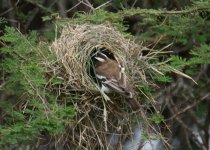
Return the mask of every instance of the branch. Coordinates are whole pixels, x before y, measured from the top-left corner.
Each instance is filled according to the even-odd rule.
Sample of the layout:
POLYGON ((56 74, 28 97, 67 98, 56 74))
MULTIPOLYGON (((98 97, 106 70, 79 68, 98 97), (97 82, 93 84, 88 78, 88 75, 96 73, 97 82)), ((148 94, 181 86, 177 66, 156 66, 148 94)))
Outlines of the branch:
POLYGON ((204 134, 205 139, 205 143, 208 150, 210 147, 209 148, 210 144, 209 141, 210 143, 209 139, 210 139, 209 131, 210 121, 210 103, 208 100, 208 108, 207 106, 208 111, 205 122, 204 128, 205 134, 204 132, 205 136, 204 134))
MULTIPOLYGON (((21 60, 28 60, 22 56, 18 51, 14 50, 11 52, 18 56, 21 60)), ((5 42, 0 41, 0 44, 3 46, 8 48, 9 46, 4 43, 5 42)))
MULTIPOLYGON (((10 8, 7 10, 1 13, 0 16, 2 16, 8 13, 14 9, 14 7, 13 7, 11 8, 10 8)), ((17 0, 17 1, 14 6, 17 6, 19 2, 19 0, 17 0)))
POLYGON ((67 18, 66 11, 66 5, 65 4, 66 2, 62 0, 58 1, 57 3, 61 17, 63 18, 67 18))
MULTIPOLYGON (((37 7, 33 13, 30 17, 29 19, 28 17, 28 20, 25 26, 25 30, 27 30, 36 16, 39 12, 41 10, 39 9, 48 10, 43 6, 44 2, 45 4, 47 0, 44 0, 42 4, 43 5, 34 2, 30 0, 26 0, 26 1, 35 5, 36 7, 37 5, 37 7)), ((50 12, 52 13, 51 10, 50 12)))
POLYGON ((181 7, 178 1, 176 0, 172 0, 172 2, 177 9, 177 10, 181 10, 181 7))
MULTIPOLYGON (((192 135, 193 139, 194 137, 195 143, 197 143, 203 150, 207 150, 207 148, 204 144, 203 146, 203 142, 202 144, 203 140, 204 139, 201 139, 202 141, 200 141, 198 136, 192 129, 188 127, 184 121, 177 116, 173 118, 182 126, 180 127, 182 127, 187 131, 188 131, 189 134, 192 135)), ((168 106, 170 111, 171 111, 172 114, 176 113, 178 111, 177 108, 172 99, 168 100, 171 101, 167 104, 170 106, 168 106)), ((186 141, 188 144, 188 146, 190 146, 189 143, 188 142, 190 141, 186 141)))
POLYGON ((210 94, 209 92, 208 94, 203 97, 199 100, 195 102, 191 105, 185 108, 177 113, 171 117, 167 119, 167 121, 171 120, 178 116, 179 115, 183 114, 184 113, 198 105, 200 103, 208 98, 209 98, 210 94))
POLYGON ((13 50, 13 53, 18 56, 21 60, 28 60, 25 58, 19 53, 15 50, 13 50))
POLYGON ((42 5, 48 0, 46 0, 41 4, 35 2, 31 0, 24 0, 27 1, 29 3, 30 3, 41 9, 45 10, 46 12, 46 10, 51 13, 54 13, 42 5))

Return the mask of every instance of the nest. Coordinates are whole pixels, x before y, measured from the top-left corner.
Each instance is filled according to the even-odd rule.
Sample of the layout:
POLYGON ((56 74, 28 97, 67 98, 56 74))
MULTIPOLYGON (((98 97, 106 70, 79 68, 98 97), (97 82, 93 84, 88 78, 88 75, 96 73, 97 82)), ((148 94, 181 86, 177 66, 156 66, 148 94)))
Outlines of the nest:
MULTIPOLYGON (((141 54, 141 50, 138 45, 131 41, 125 39, 123 35, 110 26, 106 25, 80 25, 74 26, 68 25, 64 27, 60 38, 53 42, 51 48, 61 66, 58 68, 64 67, 65 71, 63 72, 61 78, 65 77, 65 85, 72 88, 71 90, 79 91, 83 90, 87 92, 93 92, 98 91, 94 82, 91 80, 87 70, 89 67, 90 58, 91 54, 94 49, 106 48, 121 60, 125 65, 129 64, 129 66, 133 65, 130 59, 133 55, 137 55, 141 54)), ((130 72, 130 75, 135 73, 130 72)), ((128 72, 133 71, 132 69, 128 72)), ((136 66, 131 66, 134 67, 136 66)), ((144 79, 146 78, 141 78, 144 79)))
POLYGON ((115 94, 111 96, 111 101, 107 101, 106 96, 100 93, 98 86, 94 81, 89 72, 91 55, 94 50, 104 48, 108 49, 112 53, 125 65, 127 75, 135 85, 139 81, 147 82, 144 71, 146 69, 151 68, 142 56, 142 47, 134 43, 134 42, 124 38, 122 34, 109 25, 94 25, 87 24, 83 25, 66 25, 64 26, 60 37, 54 41, 50 48, 56 59, 56 61, 52 61, 47 63, 48 72, 53 76, 63 80, 62 84, 59 87, 59 93, 79 95, 79 99, 71 101, 77 111, 77 114, 74 121, 74 125, 67 127, 67 132, 62 136, 63 140, 58 140, 64 142, 61 144, 70 149, 78 148, 81 149, 116 149, 123 146, 121 145, 132 132, 131 128, 134 120, 130 118, 134 116, 125 99, 119 95, 115 94), (116 143, 111 140, 113 133, 121 136, 116 143))

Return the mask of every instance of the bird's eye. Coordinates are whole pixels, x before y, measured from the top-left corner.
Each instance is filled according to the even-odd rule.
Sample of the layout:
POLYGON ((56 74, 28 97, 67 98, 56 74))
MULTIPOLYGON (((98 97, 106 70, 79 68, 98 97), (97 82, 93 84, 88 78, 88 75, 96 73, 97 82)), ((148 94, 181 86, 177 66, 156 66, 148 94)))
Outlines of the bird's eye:
POLYGON ((99 80, 102 80, 100 81, 104 83, 104 82, 108 80, 104 78, 103 78, 99 80))

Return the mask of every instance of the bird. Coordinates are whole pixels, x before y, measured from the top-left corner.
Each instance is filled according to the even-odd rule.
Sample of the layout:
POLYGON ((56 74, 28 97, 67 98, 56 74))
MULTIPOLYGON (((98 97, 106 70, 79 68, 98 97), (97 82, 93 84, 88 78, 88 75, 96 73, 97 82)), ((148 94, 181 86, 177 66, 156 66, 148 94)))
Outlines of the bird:
POLYGON ((109 53, 102 51, 103 52, 99 52, 101 51, 97 52, 92 56, 93 58, 95 74, 96 78, 99 83, 101 87, 100 90, 103 92, 108 94, 109 93, 115 92, 121 95, 126 97, 133 111, 135 111, 140 110, 140 106, 139 102, 138 102, 135 94, 134 93, 134 89, 131 83, 132 82, 129 82, 128 78, 125 72, 125 67, 124 67, 122 62, 120 62, 110 51, 109 53))

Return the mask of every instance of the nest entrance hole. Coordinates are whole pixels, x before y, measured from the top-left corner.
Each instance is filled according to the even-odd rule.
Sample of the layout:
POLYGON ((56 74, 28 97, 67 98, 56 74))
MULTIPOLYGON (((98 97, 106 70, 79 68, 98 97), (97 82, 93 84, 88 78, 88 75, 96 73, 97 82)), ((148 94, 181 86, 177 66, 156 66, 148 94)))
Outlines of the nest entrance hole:
POLYGON ((110 59, 116 60, 116 59, 113 52, 105 47, 100 47, 102 48, 96 47, 94 48, 93 48, 91 53, 89 57, 90 58, 87 66, 88 66, 87 68, 87 72, 88 74, 95 83, 101 87, 101 83, 99 82, 98 81, 95 74, 95 65, 96 59, 93 57, 97 55, 97 53, 101 53, 100 52, 104 54, 110 59))

